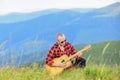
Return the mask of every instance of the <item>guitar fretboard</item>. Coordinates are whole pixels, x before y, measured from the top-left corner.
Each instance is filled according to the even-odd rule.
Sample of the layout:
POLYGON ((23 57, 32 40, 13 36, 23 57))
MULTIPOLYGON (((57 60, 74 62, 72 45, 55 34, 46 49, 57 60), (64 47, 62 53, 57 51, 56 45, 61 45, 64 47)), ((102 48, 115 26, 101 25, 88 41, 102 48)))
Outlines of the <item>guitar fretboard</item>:
POLYGON ((81 50, 74 54, 69 57, 65 62, 65 63, 71 59, 77 56, 80 51, 82 56, 82 52, 86 51, 87 50, 92 46, 90 45, 89 45, 87 46, 81 50))

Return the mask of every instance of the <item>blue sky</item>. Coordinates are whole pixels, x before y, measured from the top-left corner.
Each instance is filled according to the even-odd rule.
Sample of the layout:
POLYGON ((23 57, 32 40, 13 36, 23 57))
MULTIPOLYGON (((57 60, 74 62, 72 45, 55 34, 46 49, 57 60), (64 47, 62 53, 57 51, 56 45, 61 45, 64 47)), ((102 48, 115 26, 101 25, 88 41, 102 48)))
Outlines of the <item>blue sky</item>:
POLYGON ((116 2, 120 2, 120 0, 0 0, 0 15, 3 15, 8 14, 14 12, 18 12, 23 13, 27 12, 38 11, 48 9, 55 8, 59 9, 63 9, 78 8, 100 8, 116 2))

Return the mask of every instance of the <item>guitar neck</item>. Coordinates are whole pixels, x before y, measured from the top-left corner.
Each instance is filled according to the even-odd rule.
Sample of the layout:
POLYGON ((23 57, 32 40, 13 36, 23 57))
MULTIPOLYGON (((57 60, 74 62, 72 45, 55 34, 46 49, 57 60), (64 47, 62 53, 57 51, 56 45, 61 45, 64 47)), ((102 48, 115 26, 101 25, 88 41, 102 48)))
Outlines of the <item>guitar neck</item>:
POLYGON ((82 56, 82 52, 87 50, 92 47, 90 46, 92 45, 88 45, 82 49, 78 52, 70 56, 65 62, 66 62, 73 58, 77 56, 80 51, 82 56))
MULTIPOLYGON (((66 62, 73 58, 77 56, 78 54, 77 55, 78 52, 74 54, 69 57, 66 61, 66 62)), ((83 49, 82 50, 78 51, 82 53, 82 52, 86 50, 83 49)))

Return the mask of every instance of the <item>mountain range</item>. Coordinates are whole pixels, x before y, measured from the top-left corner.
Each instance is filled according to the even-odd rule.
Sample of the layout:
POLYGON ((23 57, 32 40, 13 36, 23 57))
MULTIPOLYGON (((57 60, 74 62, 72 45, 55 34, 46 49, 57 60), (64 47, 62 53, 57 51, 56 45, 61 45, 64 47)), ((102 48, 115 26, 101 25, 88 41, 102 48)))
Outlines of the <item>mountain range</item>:
POLYGON ((22 61, 29 56, 33 56, 28 60, 33 61, 38 61, 44 58, 50 46, 54 44, 56 36, 57 33, 60 32, 64 33, 66 35, 66 39, 75 46, 78 46, 88 44, 92 44, 98 42, 106 41, 111 40, 120 40, 120 4, 119 2, 102 8, 96 9, 62 9, 54 9, 41 11, 29 13, 15 13, 7 15, 1 16, 0 17, 0 60, 2 65, 2 61, 4 57, 4 63, 11 61, 11 59, 15 59, 16 65, 18 62, 16 61, 20 58, 22 54, 22 61), (40 58, 35 59, 36 54, 38 54, 40 58))

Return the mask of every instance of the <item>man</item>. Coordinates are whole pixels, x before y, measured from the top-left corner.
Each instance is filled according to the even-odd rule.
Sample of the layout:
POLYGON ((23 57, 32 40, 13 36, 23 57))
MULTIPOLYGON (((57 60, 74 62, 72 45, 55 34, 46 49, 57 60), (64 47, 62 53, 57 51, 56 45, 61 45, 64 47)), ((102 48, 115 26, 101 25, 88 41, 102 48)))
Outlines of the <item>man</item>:
MULTIPOLYGON (((55 66, 64 67, 67 65, 63 62, 55 62, 57 63, 53 62, 54 57, 55 58, 58 58, 65 54, 69 56, 75 54, 77 52, 73 46, 73 45, 66 41, 65 35, 61 33, 58 33, 56 37, 56 42, 50 49, 47 55, 46 60, 46 64, 50 66, 55 66)), ((82 55, 81 51, 80 53, 79 51, 78 54, 75 58, 77 58, 75 60, 75 64, 74 62, 73 66, 78 67, 85 67, 86 65, 86 60, 81 57, 82 55)))

